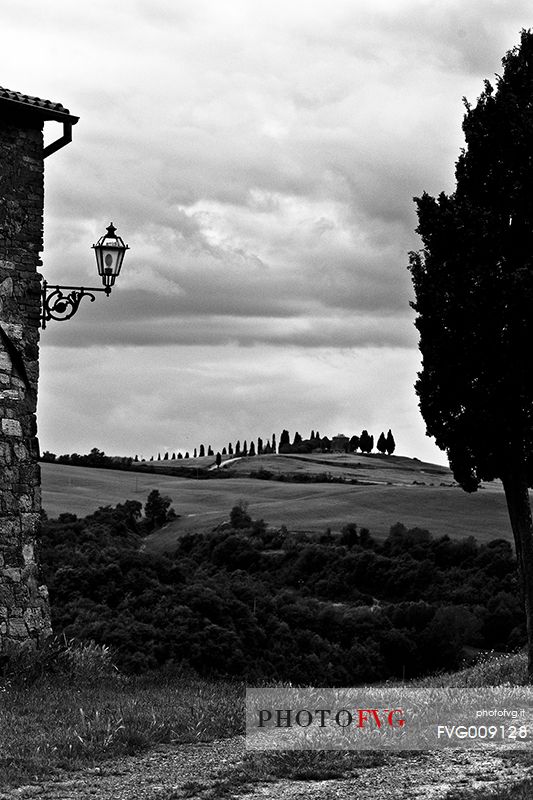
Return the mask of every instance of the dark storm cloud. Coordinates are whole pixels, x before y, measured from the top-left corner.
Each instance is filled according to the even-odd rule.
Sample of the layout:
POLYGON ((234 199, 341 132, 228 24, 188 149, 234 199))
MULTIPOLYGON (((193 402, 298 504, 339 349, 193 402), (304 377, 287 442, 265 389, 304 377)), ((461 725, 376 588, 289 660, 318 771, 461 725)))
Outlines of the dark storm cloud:
POLYGON ((117 328, 116 318, 110 322, 109 317, 92 309, 71 325, 67 336, 59 327, 50 328, 46 334, 46 344, 69 348, 102 345, 140 347, 180 346, 195 345, 223 346, 228 344, 250 347, 257 345, 290 346, 314 348, 394 347, 411 348, 416 345, 416 335, 413 328, 406 326, 396 317, 350 316, 330 318, 313 315, 267 318, 256 315, 250 317, 242 316, 194 315, 166 316, 162 313, 152 317, 141 315, 133 321, 130 314, 117 328))

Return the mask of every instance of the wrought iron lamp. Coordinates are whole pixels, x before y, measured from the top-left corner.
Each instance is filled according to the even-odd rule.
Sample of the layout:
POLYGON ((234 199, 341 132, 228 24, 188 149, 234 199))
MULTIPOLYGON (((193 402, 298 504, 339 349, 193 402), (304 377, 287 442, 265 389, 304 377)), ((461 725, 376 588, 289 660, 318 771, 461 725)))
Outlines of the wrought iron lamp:
POLYGON ((121 237, 116 234, 116 230, 112 223, 107 227, 107 232, 92 247, 95 251, 98 273, 102 280, 103 287, 96 287, 49 286, 47 282, 43 280, 42 295, 42 308, 41 325, 45 330, 47 322, 53 319, 60 321, 70 319, 77 311, 83 297, 89 297, 92 303, 95 299, 94 292, 104 292, 108 297, 121 269, 125 253, 129 246, 125 244, 121 237))

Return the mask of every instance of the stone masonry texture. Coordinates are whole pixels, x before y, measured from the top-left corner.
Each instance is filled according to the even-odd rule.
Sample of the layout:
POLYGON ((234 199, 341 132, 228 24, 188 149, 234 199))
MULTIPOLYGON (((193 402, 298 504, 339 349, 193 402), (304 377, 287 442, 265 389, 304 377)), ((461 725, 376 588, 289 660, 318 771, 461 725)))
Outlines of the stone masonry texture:
POLYGON ((36 115, 15 109, 2 110, 0 118, 0 665, 4 657, 20 649, 38 649, 51 633, 48 594, 40 574, 37 555, 40 529, 41 510, 39 448, 37 437, 36 410, 39 365, 40 299, 40 256, 43 246, 43 121, 36 115))

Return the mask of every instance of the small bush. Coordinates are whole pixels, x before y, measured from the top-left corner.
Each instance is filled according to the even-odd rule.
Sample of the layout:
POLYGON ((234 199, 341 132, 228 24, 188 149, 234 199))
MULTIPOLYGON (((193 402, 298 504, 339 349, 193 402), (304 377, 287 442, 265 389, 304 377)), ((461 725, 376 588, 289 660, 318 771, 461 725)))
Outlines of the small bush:
POLYGON ((230 514, 230 523, 233 529, 237 530, 250 528, 252 524, 252 519, 247 510, 248 504, 240 499, 239 503, 232 508, 230 514))
POLYGON ((106 678, 118 677, 118 668, 114 665, 111 647, 98 644, 91 640, 79 641, 61 636, 49 638, 39 650, 28 647, 17 648, 4 653, 3 656, 0 686, 12 685, 21 687, 30 685, 44 676, 61 675, 77 683, 93 682, 106 678))
POLYGON ((98 644, 92 640, 86 641, 71 640, 65 640, 65 646, 58 656, 58 661, 65 674, 78 682, 92 682, 117 675, 119 671, 113 662, 112 649, 106 645, 98 644))

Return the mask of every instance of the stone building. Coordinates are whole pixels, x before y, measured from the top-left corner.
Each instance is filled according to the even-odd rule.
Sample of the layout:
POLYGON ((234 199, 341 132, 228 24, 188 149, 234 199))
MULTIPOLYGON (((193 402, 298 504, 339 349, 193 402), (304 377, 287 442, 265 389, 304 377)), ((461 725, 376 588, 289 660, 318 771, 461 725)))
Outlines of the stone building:
POLYGON ((36 420, 36 410, 39 368, 39 343, 41 304, 40 252, 43 248, 43 189, 44 159, 71 141, 72 125, 78 121, 61 105, 0 88, 0 653, 5 654, 21 647, 36 648, 50 634, 50 615, 47 591, 40 577, 36 551, 39 535, 41 505, 39 455, 36 420), (48 146, 44 147, 43 128, 46 121, 60 122, 63 128, 62 135, 48 146))
POLYGON ((331 447, 332 452, 348 452, 350 438, 340 433, 333 437, 331 447))

